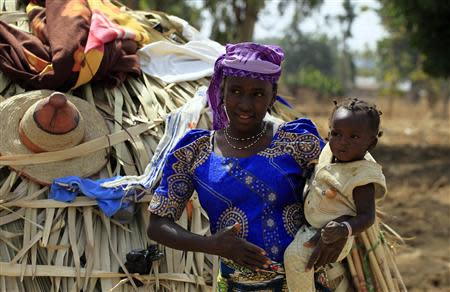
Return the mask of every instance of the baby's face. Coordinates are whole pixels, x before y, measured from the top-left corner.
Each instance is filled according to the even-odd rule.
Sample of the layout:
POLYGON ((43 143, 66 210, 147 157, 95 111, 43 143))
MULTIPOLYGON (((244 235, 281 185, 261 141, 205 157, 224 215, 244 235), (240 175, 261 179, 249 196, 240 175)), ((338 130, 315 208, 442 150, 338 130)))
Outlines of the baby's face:
POLYGON ((341 162, 349 162, 363 159, 367 151, 371 146, 375 146, 377 139, 373 131, 370 127, 368 114, 361 112, 353 112, 344 108, 338 108, 335 112, 331 120, 329 136, 329 142, 331 150, 336 159, 341 162))

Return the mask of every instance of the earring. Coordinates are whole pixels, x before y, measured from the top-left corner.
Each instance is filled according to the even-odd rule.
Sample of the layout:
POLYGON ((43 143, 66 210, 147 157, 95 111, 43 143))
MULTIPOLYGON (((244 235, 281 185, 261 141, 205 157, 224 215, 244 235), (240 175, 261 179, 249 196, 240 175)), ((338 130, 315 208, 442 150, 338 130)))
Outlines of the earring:
POLYGON ((224 110, 227 120, 230 121, 230 119, 226 108, 224 104, 224 110))
POLYGON ((268 113, 271 114, 272 114, 273 108, 274 108, 274 104, 271 104, 267 110, 268 113))
POLYGON ((225 107, 225 102, 223 101, 221 105, 223 109, 223 113, 224 112, 226 117, 229 123, 229 120, 230 122, 229 116, 227 112, 226 105, 225 107))

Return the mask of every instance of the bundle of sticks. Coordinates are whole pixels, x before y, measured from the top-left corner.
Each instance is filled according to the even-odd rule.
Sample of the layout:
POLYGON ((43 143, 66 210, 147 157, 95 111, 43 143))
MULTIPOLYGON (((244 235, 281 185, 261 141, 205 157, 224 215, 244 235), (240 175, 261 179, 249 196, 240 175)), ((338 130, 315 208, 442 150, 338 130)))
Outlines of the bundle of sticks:
POLYGON ((384 292, 401 291, 407 291, 395 261, 394 254, 393 245, 390 244, 385 236, 386 232, 391 232, 397 239, 402 240, 392 229, 378 220, 374 225, 357 236, 352 248, 351 253, 347 256, 346 260, 355 290, 363 292, 370 291, 380 291, 384 292), (380 226, 385 227, 386 231, 381 230, 380 226))

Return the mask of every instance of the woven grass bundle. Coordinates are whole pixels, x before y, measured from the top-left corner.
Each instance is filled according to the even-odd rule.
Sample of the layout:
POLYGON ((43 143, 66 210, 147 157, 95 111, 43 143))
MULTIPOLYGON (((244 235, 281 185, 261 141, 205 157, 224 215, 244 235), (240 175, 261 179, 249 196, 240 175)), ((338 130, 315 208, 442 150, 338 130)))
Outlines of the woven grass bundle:
MULTIPOLYGON (((7 166, 22 161, 47 159, 34 155, 21 157, 1 157, 0 168, 0 291, 88 291, 132 291, 137 286, 126 284, 132 278, 125 273, 119 273, 119 267, 124 268, 125 254, 133 249, 144 248, 151 243, 146 235, 148 215, 146 211, 150 196, 145 196, 138 204, 138 212, 131 224, 123 225, 107 217, 98 209, 96 201, 81 197, 69 204, 47 199, 49 188, 22 177, 7 166)), ((92 151, 92 147, 99 149, 109 149, 111 158, 98 177, 109 177, 117 175, 136 175, 142 173, 149 162, 164 131, 164 119, 166 115, 192 98, 197 88, 208 83, 206 79, 193 82, 166 84, 149 76, 142 75, 137 78, 129 78, 119 87, 112 89, 85 85, 70 93, 84 99, 96 107, 105 119, 111 134, 93 144, 81 145, 76 153, 62 153, 46 157, 55 160, 61 160, 70 156, 92 151)), ((186 253, 166 248, 162 259, 153 265, 150 276, 137 276, 144 284, 141 291, 160 291, 164 288, 171 291, 201 291, 205 289, 206 276, 210 278, 213 261, 200 254, 186 253)), ((130 12, 142 23, 150 27, 159 22, 166 29, 164 34, 151 29, 152 40, 183 41, 181 29, 170 22, 165 14, 154 12, 130 12)), ((25 31, 29 31, 26 15, 16 1, 0 1, 0 6, 4 11, 0 15, 0 19, 25 31)), ((188 219, 185 213, 178 223, 194 232, 204 234, 208 232, 208 221, 198 204, 194 203, 193 214, 188 227, 188 219)), ((24 92, 22 88, 0 73, 0 101, 24 92)), ((209 120, 202 118, 198 126, 208 128, 209 120)))

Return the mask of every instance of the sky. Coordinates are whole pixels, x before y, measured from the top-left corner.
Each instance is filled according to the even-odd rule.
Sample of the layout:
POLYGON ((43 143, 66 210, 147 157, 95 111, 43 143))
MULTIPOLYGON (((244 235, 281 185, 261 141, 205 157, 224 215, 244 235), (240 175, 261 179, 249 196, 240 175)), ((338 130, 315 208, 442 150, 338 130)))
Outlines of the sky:
MULTIPOLYGON (((366 46, 372 49, 376 48, 377 41, 387 35, 386 31, 383 27, 379 17, 374 9, 379 7, 378 1, 374 0, 354 0, 351 2, 355 5, 357 16, 352 27, 352 32, 353 36, 348 43, 351 50, 358 51, 364 50, 366 46), (361 12, 362 6, 366 6, 371 9, 361 12)), ((325 33, 331 37, 335 36, 342 37, 342 28, 334 17, 345 12, 342 7, 343 0, 325 0, 321 7, 317 10, 309 17, 302 22, 300 27, 303 32, 314 32, 325 33), (326 24, 325 19, 325 15, 329 15, 330 23, 326 24)), ((282 16, 278 15, 277 4, 281 1, 277 0, 267 0, 267 5, 260 15, 260 19, 255 26, 255 39, 260 39, 280 36, 289 24, 293 13, 292 9, 287 9, 286 13, 282 16)), ((210 29, 211 21, 206 18, 202 28, 202 34, 209 35, 210 29)))

